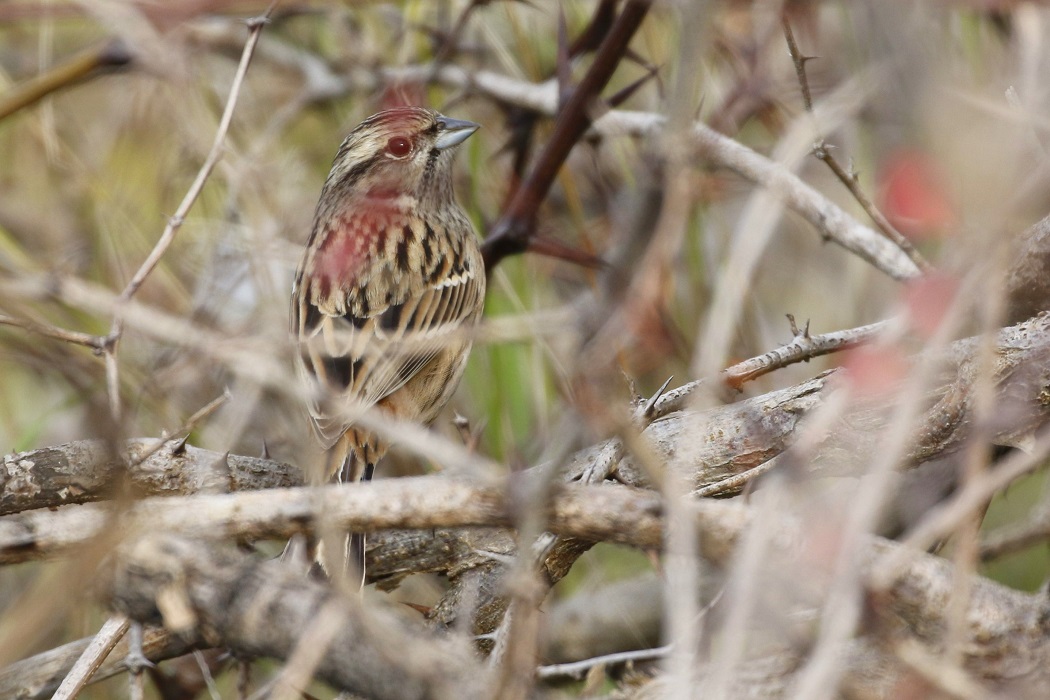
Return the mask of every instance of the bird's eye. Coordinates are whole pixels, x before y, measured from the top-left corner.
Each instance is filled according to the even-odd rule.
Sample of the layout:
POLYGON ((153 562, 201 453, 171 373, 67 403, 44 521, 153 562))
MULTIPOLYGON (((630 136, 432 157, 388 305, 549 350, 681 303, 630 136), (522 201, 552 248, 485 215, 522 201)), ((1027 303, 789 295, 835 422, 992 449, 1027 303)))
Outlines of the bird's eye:
POLYGON ((404 137, 396 136, 388 140, 386 148, 387 152, 393 156, 398 158, 406 156, 412 151, 412 144, 410 140, 404 137))

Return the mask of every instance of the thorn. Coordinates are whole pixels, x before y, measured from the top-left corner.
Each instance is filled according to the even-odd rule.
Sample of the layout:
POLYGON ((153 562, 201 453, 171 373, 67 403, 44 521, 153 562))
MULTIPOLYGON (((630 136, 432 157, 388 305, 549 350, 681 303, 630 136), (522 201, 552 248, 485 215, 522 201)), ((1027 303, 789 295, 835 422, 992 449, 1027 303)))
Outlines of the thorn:
POLYGON ((627 386, 632 403, 636 403, 642 399, 641 395, 637 391, 635 380, 624 370, 621 367, 620 373, 627 386))
POLYGON ((656 65, 651 63, 638 53, 629 48, 628 48, 625 54, 625 58, 629 59, 647 71, 657 71, 658 69, 656 65))
POLYGON ((470 422, 468 418, 456 412, 452 420, 452 424, 457 430, 462 441, 469 451, 473 452, 477 445, 477 440, 475 435, 471 428, 470 422))
POLYGON ((432 607, 413 603, 406 601, 401 601, 402 604, 416 611, 425 616, 428 616, 432 613, 433 609, 432 607))
POLYGON ((803 337, 808 340, 811 336, 810 335, 810 319, 807 319, 805 325, 803 332, 803 337))
POLYGON ((657 66, 650 66, 647 73, 633 82, 617 92, 606 100, 607 104, 613 108, 617 107, 627 100, 645 84, 659 75, 657 66))
POLYGON ((271 457, 267 442, 265 437, 262 442, 261 458, 269 460, 271 457))
POLYGON ((174 456, 180 456, 186 453, 186 447, 189 435, 187 434, 180 439, 176 441, 170 453, 174 456))
POLYGON ((795 318, 791 312, 785 315, 789 321, 791 331, 793 336, 797 338, 800 334, 795 318))
POLYGON ((647 418, 651 417, 658 401, 665 391, 673 378, 673 375, 670 375, 661 386, 647 402, 643 410, 643 416, 647 418))

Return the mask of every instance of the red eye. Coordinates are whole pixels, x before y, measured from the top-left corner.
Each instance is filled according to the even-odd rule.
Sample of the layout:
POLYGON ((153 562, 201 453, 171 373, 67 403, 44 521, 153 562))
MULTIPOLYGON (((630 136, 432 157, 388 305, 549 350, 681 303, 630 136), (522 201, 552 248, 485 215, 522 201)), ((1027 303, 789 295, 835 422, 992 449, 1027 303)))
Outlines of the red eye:
POLYGON ((396 157, 403 157, 409 154, 412 149, 412 143, 407 138, 401 137, 393 137, 388 140, 386 148, 387 152, 396 157))

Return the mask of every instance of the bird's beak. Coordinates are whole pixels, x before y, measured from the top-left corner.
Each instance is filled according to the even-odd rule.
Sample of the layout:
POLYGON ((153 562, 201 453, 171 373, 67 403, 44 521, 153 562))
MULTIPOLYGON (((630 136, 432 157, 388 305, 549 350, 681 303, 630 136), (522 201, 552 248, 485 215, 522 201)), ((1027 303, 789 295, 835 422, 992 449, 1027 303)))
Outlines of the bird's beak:
POLYGON ((436 119, 439 128, 439 132, 435 142, 435 149, 443 150, 457 146, 467 139, 481 126, 477 123, 465 120, 460 120, 440 116, 436 119))

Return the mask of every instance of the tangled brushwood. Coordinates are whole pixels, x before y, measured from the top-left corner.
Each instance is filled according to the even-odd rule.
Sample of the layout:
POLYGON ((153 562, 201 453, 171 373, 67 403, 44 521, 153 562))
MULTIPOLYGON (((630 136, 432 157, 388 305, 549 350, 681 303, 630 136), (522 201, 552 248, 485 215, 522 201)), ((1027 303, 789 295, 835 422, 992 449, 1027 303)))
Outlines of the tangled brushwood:
POLYGON ((655 2, 650 0, 158 3, 0 3, 0 435, 6 445, 0 491, 0 698, 505 698, 1046 698, 1050 693, 1046 462, 1050 452, 1050 200, 1046 162, 1050 10, 1035 3, 655 2))

